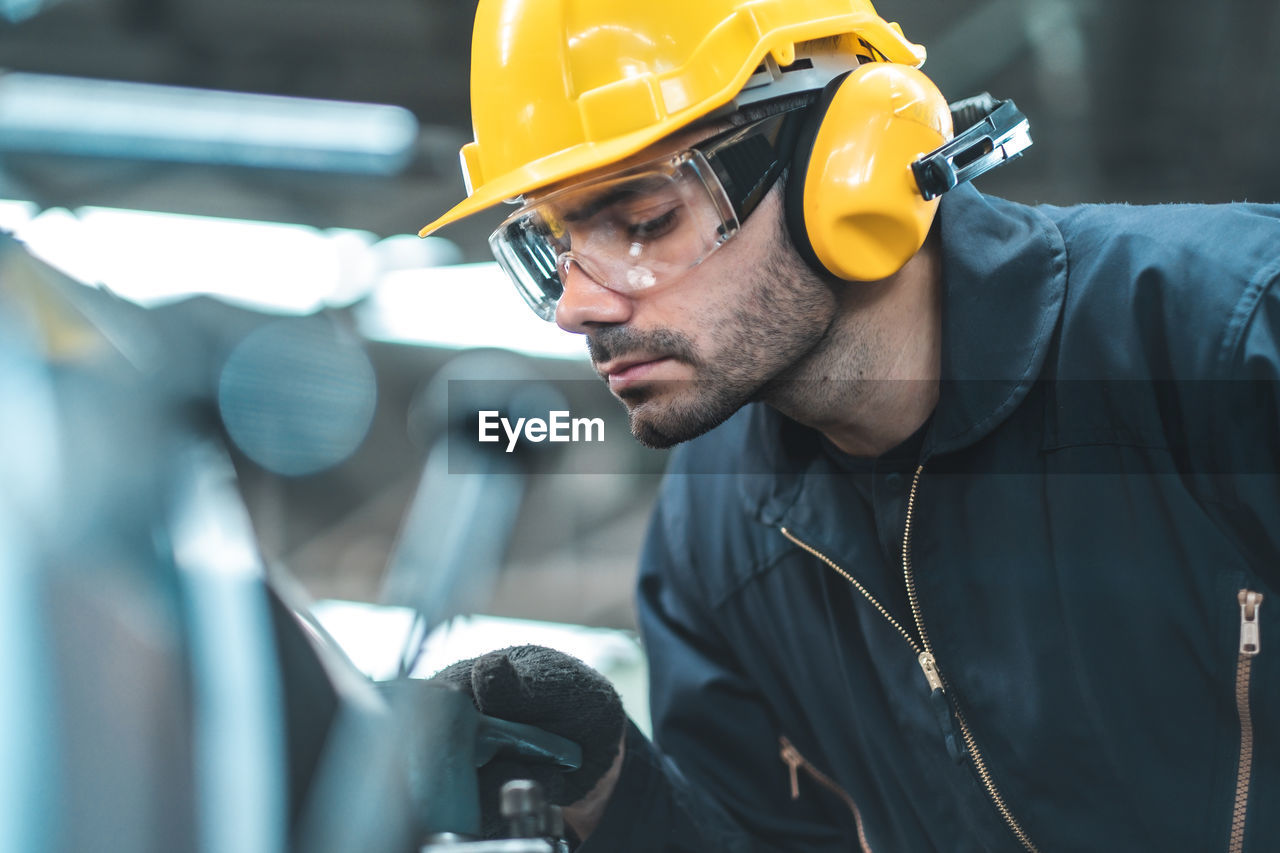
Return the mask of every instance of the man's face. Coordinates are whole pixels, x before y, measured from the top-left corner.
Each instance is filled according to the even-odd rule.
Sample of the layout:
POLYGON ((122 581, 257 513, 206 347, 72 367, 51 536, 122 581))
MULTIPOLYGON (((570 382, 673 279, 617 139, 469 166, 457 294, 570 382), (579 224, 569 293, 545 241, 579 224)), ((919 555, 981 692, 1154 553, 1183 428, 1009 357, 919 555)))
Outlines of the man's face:
POLYGON ((564 290, 556 310, 556 321, 564 330, 585 335, 594 366, 628 410, 633 434, 645 445, 664 448, 695 437, 723 422, 746 402, 768 398, 771 384, 784 380, 823 338, 837 312, 834 286, 815 275, 794 252, 783 226, 779 186, 775 188, 732 238, 698 265, 660 287, 636 289, 592 278, 578 263, 568 263, 562 270, 564 290))

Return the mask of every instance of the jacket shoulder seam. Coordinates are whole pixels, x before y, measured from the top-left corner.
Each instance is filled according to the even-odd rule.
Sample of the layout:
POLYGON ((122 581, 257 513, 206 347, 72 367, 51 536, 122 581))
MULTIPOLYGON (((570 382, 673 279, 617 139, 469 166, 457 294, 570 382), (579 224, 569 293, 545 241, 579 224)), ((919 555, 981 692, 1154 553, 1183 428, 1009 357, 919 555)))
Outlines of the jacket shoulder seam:
POLYGON ((1280 256, 1270 263, 1262 267, 1250 281, 1229 315, 1217 359, 1216 372, 1219 378, 1226 379, 1231 378, 1230 372, 1242 346, 1245 333, 1262 303, 1262 298, 1280 277, 1280 256))

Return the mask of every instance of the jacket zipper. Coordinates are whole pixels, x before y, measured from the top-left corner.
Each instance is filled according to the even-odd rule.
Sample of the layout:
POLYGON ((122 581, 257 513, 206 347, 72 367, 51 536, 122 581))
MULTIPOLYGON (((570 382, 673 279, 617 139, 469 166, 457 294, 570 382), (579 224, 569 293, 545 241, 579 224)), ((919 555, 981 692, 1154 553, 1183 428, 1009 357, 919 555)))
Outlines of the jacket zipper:
MULTIPOLYGON (((904 638, 916 654, 918 663, 934 697, 942 698, 946 691, 946 685, 924 626, 911 559, 911 538, 918 488, 925 466, 919 465, 914 474, 908 498, 902 552, 902 564, 909 605, 919 638, 918 642, 869 592, 865 587, 831 559, 799 539, 786 528, 781 528, 782 534, 795 544, 821 561, 851 583, 904 638)), ((1036 846, 1014 816, 996 785, 964 716, 957 705, 954 711, 967 752, 989 797, 1011 831, 1029 853, 1039 853, 1036 846)))
POLYGON ((1240 608, 1240 634, 1235 685, 1236 706, 1240 725, 1240 739, 1236 786, 1228 850, 1232 853, 1240 853, 1243 849, 1253 758, 1253 729, 1250 699, 1250 681, 1253 658, 1260 652, 1258 612, 1263 599, 1262 593, 1243 589, 1238 592, 1238 601, 1240 608))
POLYGON ((855 801, 840 785, 819 770, 806 759, 784 735, 779 738, 781 759, 788 765, 790 773, 790 782, 791 800, 799 799, 799 770, 803 769, 812 779, 839 797, 851 811, 854 819, 861 851, 865 853, 873 853, 865 834, 864 825, 860 811, 855 801))

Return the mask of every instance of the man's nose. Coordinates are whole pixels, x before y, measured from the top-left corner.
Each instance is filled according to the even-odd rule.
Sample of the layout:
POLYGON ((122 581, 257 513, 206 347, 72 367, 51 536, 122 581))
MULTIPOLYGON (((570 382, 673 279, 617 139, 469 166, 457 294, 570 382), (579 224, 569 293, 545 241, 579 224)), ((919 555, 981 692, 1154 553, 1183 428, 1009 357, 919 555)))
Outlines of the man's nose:
POLYGON ((589 275, 574 258, 566 258, 561 263, 560 268, 563 291, 556 306, 555 321, 564 331, 586 335, 594 326, 623 324, 630 318, 632 310, 631 300, 625 296, 604 286, 589 275))

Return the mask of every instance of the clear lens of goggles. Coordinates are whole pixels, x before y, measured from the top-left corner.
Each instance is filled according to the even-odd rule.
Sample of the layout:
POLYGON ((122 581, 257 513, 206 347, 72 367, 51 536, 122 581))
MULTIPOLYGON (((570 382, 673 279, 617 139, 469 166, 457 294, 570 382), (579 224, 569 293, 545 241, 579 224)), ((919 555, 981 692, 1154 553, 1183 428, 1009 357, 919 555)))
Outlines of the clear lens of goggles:
POLYGON ((496 258, 538 317, 552 321, 563 289, 561 277, 573 263, 596 282, 621 294, 669 283, 703 260, 738 230, 739 222, 727 194, 701 151, 687 150, 613 176, 553 193, 524 208, 509 218, 488 238, 496 258))

